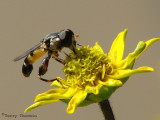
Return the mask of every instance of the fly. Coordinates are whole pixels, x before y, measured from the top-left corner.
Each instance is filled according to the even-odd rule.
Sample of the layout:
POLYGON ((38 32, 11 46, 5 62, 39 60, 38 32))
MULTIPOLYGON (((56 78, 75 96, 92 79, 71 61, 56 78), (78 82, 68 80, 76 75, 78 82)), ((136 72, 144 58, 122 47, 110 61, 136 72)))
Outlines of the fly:
POLYGON ((76 49, 76 40, 75 40, 79 35, 73 33, 72 30, 68 29, 64 29, 66 30, 62 30, 59 32, 48 34, 41 42, 30 49, 24 53, 14 59, 14 61, 17 61, 25 57, 24 62, 22 66, 22 72, 25 77, 29 77, 33 69, 33 64, 41 57, 45 54, 47 53, 48 54, 46 58, 44 58, 40 67, 39 66, 39 71, 38 73, 39 79, 44 81, 47 82, 51 82, 57 79, 48 80, 41 77, 43 75, 47 72, 49 61, 51 57, 62 64, 65 65, 65 61, 62 59, 57 56, 59 56, 58 52, 62 52, 66 55, 68 56, 68 54, 61 50, 65 47, 68 48, 74 52, 76 55, 75 47, 76 49))

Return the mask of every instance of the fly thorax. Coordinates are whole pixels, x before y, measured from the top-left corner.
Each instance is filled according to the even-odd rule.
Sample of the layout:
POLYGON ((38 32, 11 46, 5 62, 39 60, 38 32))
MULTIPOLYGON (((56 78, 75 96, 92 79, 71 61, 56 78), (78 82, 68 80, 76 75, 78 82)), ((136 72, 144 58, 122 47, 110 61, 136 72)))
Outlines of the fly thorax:
POLYGON ((53 51, 58 51, 61 47, 61 40, 58 38, 53 38, 55 39, 50 39, 50 45, 49 49, 53 51))

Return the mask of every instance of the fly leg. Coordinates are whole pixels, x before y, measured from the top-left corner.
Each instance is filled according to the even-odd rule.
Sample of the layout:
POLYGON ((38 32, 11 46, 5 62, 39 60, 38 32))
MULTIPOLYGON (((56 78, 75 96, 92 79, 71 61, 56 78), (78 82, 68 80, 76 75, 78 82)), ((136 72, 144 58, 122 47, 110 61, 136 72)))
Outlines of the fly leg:
POLYGON ((67 53, 62 50, 60 51, 63 52, 67 57, 71 58, 67 53))
POLYGON ((77 44, 77 45, 82 47, 85 46, 78 43, 77 44))
POLYGON ((43 58, 42 64, 39 68, 39 73, 38 74, 39 76, 43 75, 47 72, 48 68, 49 61, 51 57, 52 53, 51 51, 48 51, 48 55, 44 60, 43 58))
POLYGON ((49 80, 45 79, 40 76, 39 75, 39 79, 45 82, 52 82, 56 80, 60 83, 61 83, 62 87, 63 85, 60 80, 56 78, 54 79, 49 80))
MULTIPOLYGON (((62 59, 58 57, 58 52, 54 52, 52 55, 53 59, 54 59, 60 63, 64 65, 67 63, 62 59)), ((69 56, 66 52, 65 54, 68 56, 69 56)))
POLYGON ((44 60, 43 58, 42 64, 39 68, 39 72, 38 75, 39 79, 45 81, 43 78, 40 77, 43 75, 47 72, 48 68, 49 61, 51 57, 52 52, 50 51, 48 51, 48 55, 44 60))
POLYGON ((56 79, 50 79, 50 80, 42 78, 41 76, 45 74, 47 71, 49 60, 51 57, 51 56, 57 61, 64 65, 65 65, 65 61, 63 59, 56 57, 58 56, 57 52, 56 54, 50 51, 49 50, 48 57, 45 58, 42 62, 42 64, 39 68, 39 75, 38 76, 40 80, 47 82, 52 82, 58 79, 54 78, 56 79))
POLYGON ((54 78, 56 79, 50 79, 52 80, 45 79, 40 76, 38 76, 40 80, 44 81, 45 82, 52 82, 58 79, 54 78))
POLYGON ((55 59, 55 60, 64 65, 67 63, 62 59, 58 57, 57 57, 53 59, 55 59))

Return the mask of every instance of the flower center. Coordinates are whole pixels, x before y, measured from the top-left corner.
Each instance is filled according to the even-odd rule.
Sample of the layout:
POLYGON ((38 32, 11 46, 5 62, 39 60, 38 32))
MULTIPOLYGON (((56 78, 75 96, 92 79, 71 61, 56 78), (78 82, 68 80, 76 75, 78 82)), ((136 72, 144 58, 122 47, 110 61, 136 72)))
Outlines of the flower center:
POLYGON ((97 43, 93 48, 89 48, 89 46, 83 46, 82 48, 78 48, 76 51, 77 54, 76 55, 72 52, 70 53, 70 57, 66 57, 66 62, 67 64, 65 65, 63 70, 65 74, 66 79, 65 80, 66 84, 67 82, 69 86, 79 85, 77 86, 84 86, 87 84, 95 85, 97 80, 103 80, 104 76, 110 74, 112 71, 112 67, 110 63, 110 60, 97 43))

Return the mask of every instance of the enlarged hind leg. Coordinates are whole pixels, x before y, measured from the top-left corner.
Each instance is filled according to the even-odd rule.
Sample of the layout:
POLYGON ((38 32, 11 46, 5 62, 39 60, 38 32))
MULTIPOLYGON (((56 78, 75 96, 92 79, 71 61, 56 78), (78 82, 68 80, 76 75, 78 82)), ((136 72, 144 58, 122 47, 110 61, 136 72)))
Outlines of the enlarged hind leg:
POLYGON ((42 61, 42 65, 39 67, 39 71, 38 75, 40 76, 45 74, 47 72, 48 68, 49 61, 52 53, 50 50, 48 53, 48 56, 42 61))
MULTIPOLYGON (((47 70, 49 59, 47 58, 50 57, 49 58, 52 56, 48 56, 44 59, 41 66, 40 66, 38 78, 43 81, 48 82, 52 82, 58 79, 54 78, 56 79, 50 79, 50 80, 42 78, 41 76, 45 74, 47 70)), ((57 61, 64 65, 65 65, 65 61, 62 59, 55 56, 53 58, 57 61)))

